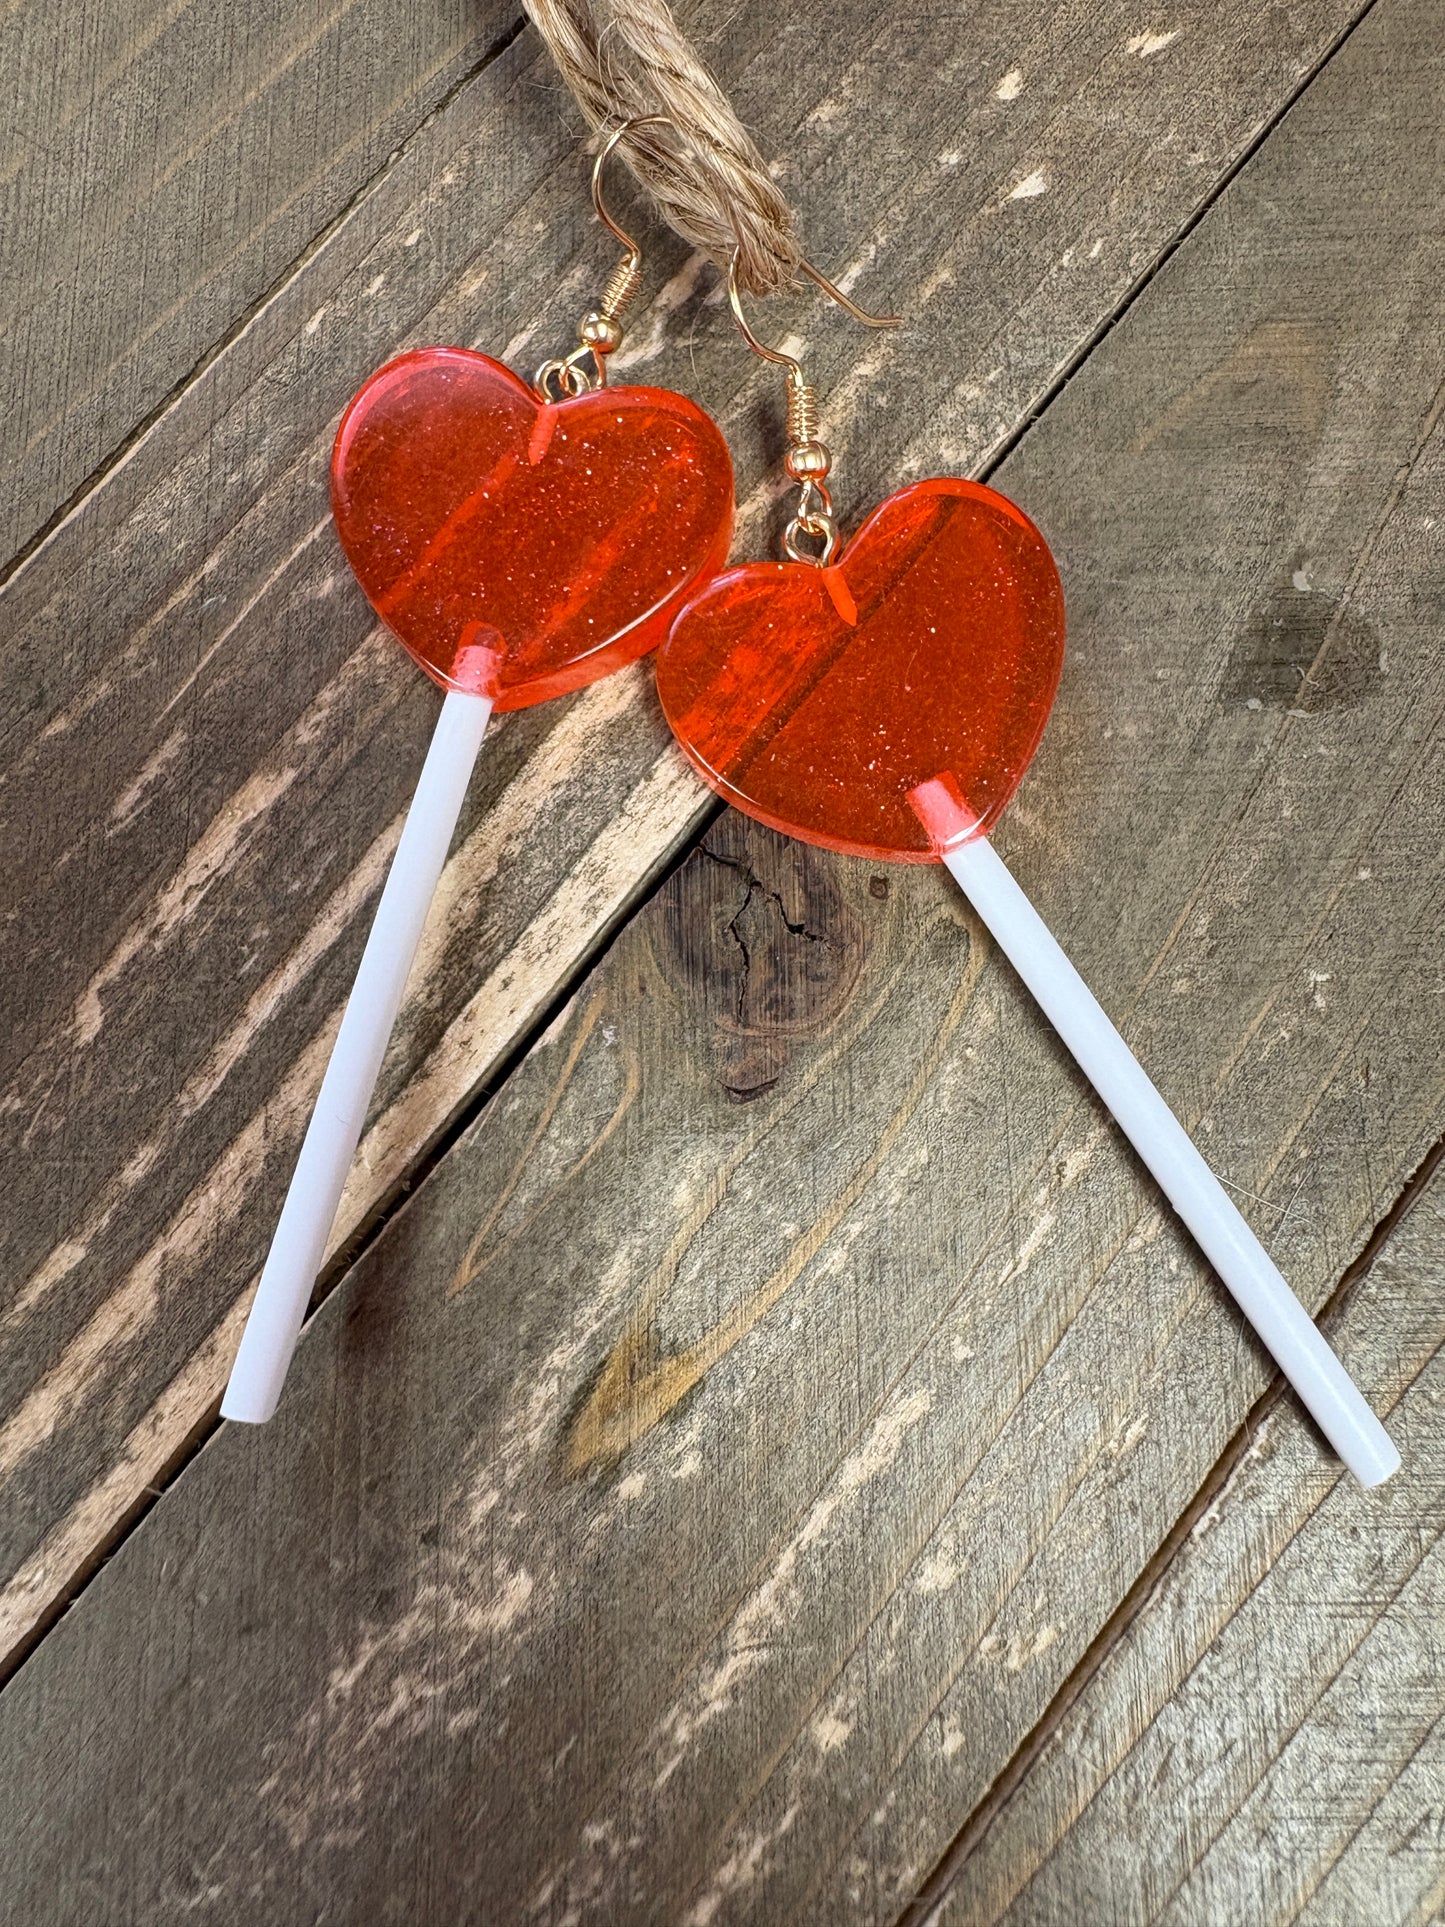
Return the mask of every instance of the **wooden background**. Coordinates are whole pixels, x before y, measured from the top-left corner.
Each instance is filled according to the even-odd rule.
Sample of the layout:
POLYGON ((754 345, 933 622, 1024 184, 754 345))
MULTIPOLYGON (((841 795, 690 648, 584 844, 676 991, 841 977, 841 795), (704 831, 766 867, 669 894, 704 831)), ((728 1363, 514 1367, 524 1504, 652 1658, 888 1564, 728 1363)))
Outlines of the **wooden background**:
MULTIPOLYGON (((714 809, 672 751, 643 668, 501 723, 488 739, 281 1414, 264 1430, 218 1426, 219 1392, 437 703, 369 617, 330 531, 324 469, 338 409, 371 367, 409 342, 467 341, 528 367, 566 340, 613 258, 590 220, 575 125, 532 31, 493 2, 93 6, 76 16, 22 3, 0 28, 20 99, 3 150, 0 682, 0 1479, 0 1917, 20 1923, 589 1921, 1429 1923, 1445 1910, 1441 1343, 1445 1330, 1445 965, 1445 429, 1445 54, 1435 0, 1191 1, 1152 17, 1117 0, 681 9, 802 213, 810 253, 906 328, 877 338, 803 295, 765 319, 808 350, 848 525, 905 478, 988 473, 1044 526, 1064 574, 1072 642, 1058 709, 998 844, 1394 1430, 1406 1467, 1375 1495, 1344 1478, 944 874, 827 858, 714 809)), ((712 270, 660 233, 620 374, 684 387, 718 415, 738 458, 741 555, 777 542, 780 395, 731 335, 712 270)))

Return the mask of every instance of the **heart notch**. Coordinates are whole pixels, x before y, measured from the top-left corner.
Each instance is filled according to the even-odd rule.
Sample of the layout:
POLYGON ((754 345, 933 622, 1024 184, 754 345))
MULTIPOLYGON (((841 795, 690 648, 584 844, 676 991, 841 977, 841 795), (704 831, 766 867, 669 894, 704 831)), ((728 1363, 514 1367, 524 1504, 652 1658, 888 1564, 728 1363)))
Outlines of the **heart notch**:
POLYGON ((726 799, 777 830, 841 852, 903 863, 939 860, 939 844, 909 799, 919 787, 944 777, 981 832, 987 832, 1020 782, 1047 723, 1062 669, 1065 607, 1057 568, 1039 530, 1012 502, 982 484, 947 478, 913 483, 881 504, 831 567, 794 562, 746 565, 716 577, 682 610, 658 659, 658 688, 669 723, 696 770, 726 799))

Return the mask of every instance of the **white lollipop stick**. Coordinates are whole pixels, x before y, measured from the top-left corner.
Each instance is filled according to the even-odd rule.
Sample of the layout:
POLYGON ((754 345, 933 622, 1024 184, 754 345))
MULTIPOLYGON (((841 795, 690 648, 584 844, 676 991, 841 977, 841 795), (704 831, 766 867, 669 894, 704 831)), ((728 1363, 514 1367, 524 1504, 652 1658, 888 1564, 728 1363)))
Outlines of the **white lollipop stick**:
POLYGON ((1364 1486, 1380 1485, 1400 1467, 1400 1455, 1381 1424, 1192 1142, 984 835, 975 834, 950 782, 937 778, 913 791, 912 802, 952 875, 1167 1195, 1202 1250, 1344 1463, 1364 1486))
POLYGON ((275 1409, 365 1120, 367 1108, 492 708, 490 697, 452 691, 447 694, 389 872, 243 1334, 221 1409, 224 1418, 264 1423, 275 1409))

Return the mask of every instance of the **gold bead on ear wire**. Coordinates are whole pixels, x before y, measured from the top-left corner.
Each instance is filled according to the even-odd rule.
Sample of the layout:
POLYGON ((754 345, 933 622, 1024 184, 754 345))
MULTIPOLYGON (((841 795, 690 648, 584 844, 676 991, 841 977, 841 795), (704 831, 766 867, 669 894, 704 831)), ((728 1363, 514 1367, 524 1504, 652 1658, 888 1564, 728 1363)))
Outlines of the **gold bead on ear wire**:
POLYGON ((641 247, 615 220, 606 206, 601 188, 605 164, 623 138, 641 128, 676 125, 668 116, 636 116, 614 129, 596 156, 591 177, 592 202, 598 219, 626 251, 623 261, 614 269, 595 308, 588 312, 578 327, 578 346, 566 357, 545 361, 534 379, 533 387, 542 400, 569 398, 607 385, 607 358, 619 349, 625 336, 620 320, 641 285, 641 247), (590 360, 591 372, 582 364, 590 360), (559 394, 551 392, 555 382, 559 394))
MULTIPOLYGON (((749 348, 762 358, 786 369, 788 446, 783 460, 786 473, 800 485, 800 499, 784 534, 784 548, 790 559, 829 566, 841 542, 826 481, 832 465, 831 452, 818 435, 816 396, 797 359, 783 351, 767 347, 756 337, 743 314, 737 281, 739 257, 735 251, 729 270, 727 283, 729 303, 735 321, 749 348), (799 538, 805 535, 823 545, 817 554, 799 547, 799 538)), ((802 270, 837 304, 859 322, 873 329, 898 327, 899 316, 875 316, 861 309, 809 262, 802 261, 802 270)))

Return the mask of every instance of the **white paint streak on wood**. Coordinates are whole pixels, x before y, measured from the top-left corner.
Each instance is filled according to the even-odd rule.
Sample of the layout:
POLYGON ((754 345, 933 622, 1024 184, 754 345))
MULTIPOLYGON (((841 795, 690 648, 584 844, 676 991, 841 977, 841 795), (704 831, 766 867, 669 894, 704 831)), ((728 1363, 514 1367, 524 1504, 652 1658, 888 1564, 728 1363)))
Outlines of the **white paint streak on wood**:
POLYGON ((850 1700, 845 1697, 815 1717, 809 1730, 813 1742, 820 1753, 826 1754, 838 1751, 847 1741, 854 1729, 857 1713, 850 1700))
POLYGON ((747 1834, 715 1872, 710 1885, 685 1916, 685 1927, 709 1927, 726 1900, 755 1884, 765 1868, 772 1851, 791 1831, 799 1810, 795 1804, 784 1811, 775 1827, 747 1834))
POLYGON ((1057 1221, 1057 1213, 1052 1207, 1043 1211, 1026 1235, 1016 1254, 1005 1267, 998 1280, 999 1287, 1010 1284, 1021 1277, 1048 1238, 1057 1221))
POLYGON ((946 1591, 955 1583, 959 1575, 959 1569, 953 1558, 943 1551, 939 1550, 928 1555, 918 1566, 914 1579, 915 1588, 921 1593, 933 1593, 946 1591))
MULTIPOLYGON (((466 1464, 446 1507, 438 1562, 415 1587, 410 1602, 395 1617, 366 1618, 352 1635, 321 1691, 296 1722, 296 1752, 287 1770, 255 1788, 254 1798, 278 1794, 277 1814, 296 1850, 314 1839, 315 1805, 294 1793, 306 1781, 298 1760, 316 1745, 356 1764, 328 1797, 346 1825, 370 1803, 370 1782, 363 1766, 369 1742, 384 1731, 395 1741, 414 1736, 435 1717, 475 1649, 495 1669, 527 1639, 536 1641, 570 1600, 566 1585, 532 1568, 537 1542, 532 1508, 537 1461, 551 1447, 565 1390, 577 1382, 602 1326, 614 1322, 632 1277, 625 1253, 621 1254, 590 1296, 572 1306, 565 1328, 543 1358, 518 1371, 503 1400, 504 1415, 486 1455, 466 1464)), ((474 1715, 465 1709, 448 1717, 469 1724, 474 1715)), ((601 1823, 596 1839, 612 1837, 607 1823, 601 1823)))
POLYGON ((144 807, 154 786, 178 759, 187 741, 186 730, 177 727, 145 763, 133 781, 120 795, 112 807, 107 820, 107 833, 113 833, 127 827, 144 807))
POLYGON ((212 641, 160 712, 163 718, 182 701, 213 659, 227 644, 235 632, 290 571, 296 562, 332 524, 329 512, 315 522, 302 538, 280 559, 242 603, 222 630, 212 641))
POLYGON ((499 1053, 550 994, 565 959, 575 958, 600 936, 653 865, 662 860, 705 802, 695 778, 678 751, 667 749, 615 819, 592 843, 509 953, 459 1013, 417 1075, 366 1134, 338 1211, 336 1244, 365 1216, 373 1199, 399 1180, 417 1152, 456 1112, 499 1053))
MULTIPOLYGON (((327 1251, 333 1255, 410 1164, 444 1115, 451 1115, 525 1020, 549 994, 560 970, 606 927, 654 862, 661 861, 703 803, 696 780, 678 752, 669 747, 446 1033, 420 1073, 364 1139, 327 1251)), ((340 1009, 293 1066, 269 1105, 236 1136, 159 1238, 0 1430, 0 1474, 24 1460, 91 1380, 110 1346, 135 1337, 157 1314, 166 1255, 217 1235, 218 1224, 244 1203, 248 1180, 258 1174, 268 1115, 300 1116, 314 1097, 340 1009)), ((127 1456, 63 1518, 0 1596, 0 1623, 19 1639, 45 1614, 77 1568, 108 1498, 142 1492, 218 1398, 231 1353, 211 1343, 197 1356, 206 1364, 180 1373, 133 1433, 141 1458, 127 1456)), ((638 670, 595 685, 558 731, 560 756, 542 756, 503 803, 504 824, 520 835, 590 741, 595 752, 596 728, 634 699, 638 670)), ((33 1295, 56 1283, 77 1261, 74 1240, 52 1255, 26 1288, 33 1295)), ((507 837, 489 837, 483 827, 463 848, 463 868, 484 872, 507 837)), ((255 1280, 224 1322, 237 1330, 255 1280)), ((235 1051, 243 1025, 229 1036, 235 1051)), ((367 862, 382 854, 379 838, 367 862)), ((444 873, 443 892, 455 889, 444 873)))
POLYGON ((764 1664, 796 1604, 798 1569, 804 1558, 826 1539, 835 1520, 870 1484, 894 1464, 908 1434, 932 1409, 932 1393, 918 1388, 881 1413, 861 1443, 842 1461, 769 1574, 738 1607, 713 1657, 700 1668, 696 1681, 659 1722, 656 1745, 661 1761, 654 1774, 654 1787, 660 1791, 676 1773, 701 1733, 730 1708, 739 1685, 764 1664))
MULTIPOLYGON (((141 1144, 114 1181, 98 1194, 77 1235, 56 1248, 26 1281, 0 1321, 0 1331, 7 1331, 31 1310, 83 1258, 87 1249, 171 1147, 175 1131, 214 1097, 232 1070, 254 1046, 258 1036, 281 1012, 289 996, 307 981, 321 958, 345 932, 360 906, 380 888, 403 821, 400 812, 374 841, 357 866, 332 893, 301 941, 250 996, 236 1020, 177 1094, 164 1130, 141 1144)), ((278 1105, 273 1101, 267 1114, 275 1121, 278 1105)), ((331 1030, 339 1020, 339 1008, 331 1020, 331 1030)), ((307 1107, 304 1095, 297 1115, 307 1107)))
POLYGON ((675 312, 694 299, 701 284, 716 271, 704 255, 694 252, 664 285, 645 311, 646 329, 641 333, 634 319, 630 337, 611 359, 612 371, 622 372, 651 362, 676 345, 669 336, 669 325, 675 312))
POLYGON ((1131 38, 1127 44, 1127 52, 1142 59, 1146 59, 1163 50, 1179 37, 1180 29, 1162 32, 1143 32, 1131 38))
MULTIPOLYGON (((58 1360, 35 1384, 0 1428, 0 1478, 7 1477, 63 1423, 66 1413, 82 1399, 109 1351, 144 1339, 162 1311, 167 1268, 216 1234, 217 1222, 238 1209, 262 1173, 268 1118, 264 1109, 252 1117, 211 1166, 157 1239, 71 1340, 58 1360)), ((276 1102, 287 1112, 304 1108, 315 1093, 336 1026, 331 1023, 296 1060, 277 1094, 276 1102)), ((182 1430, 171 1443, 174 1449, 185 1435, 182 1430)))
POLYGON ((247 1293, 187 1360, 164 1394, 124 1439, 103 1477, 90 1487, 11 1577, 0 1594, 0 1649, 9 1650, 29 1635, 56 1605, 68 1596, 121 1520, 151 1491, 186 1432, 174 1424, 176 1413, 202 1413, 217 1400, 241 1333, 250 1301, 247 1293))
POLYGON ((104 1023, 103 994, 141 953, 148 949, 190 918, 203 900, 210 886, 229 871, 246 846, 248 835, 294 780, 299 765, 291 763, 258 771, 230 797, 189 852, 185 863, 116 945, 77 1001, 72 1016, 73 1047, 81 1051, 93 1043, 104 1023))
POLYGON ((230 872, 264 823, 267 813, 292 784, 305 761, 300 752, 349 692, 352 682, 364 674, 372 656, 370 646, 361 648, 321 690, 279 746, 277 754, 260 766, 225 802, 188 851, 184 863, 150 901, 141 917, 124 933, 77 1000, 71 1018, 69 1043, 76 1050, 92 1044, 104 1024, 103 993, 141 953, 175 934, 201 906, 211 886, 230 872))
MULTIPOLYGON (((606 752, 602 732, 633 708, 640 695, 645 666, 640 664, 591 685, 574 701, 561 721, 480 821, 466 841, 451 852, 433 903, 409 981, 408 1006, 416 1003, 441 963, 443 952, 459 926, 471 917, 476 900, 504 869, 509 855, 537 834, 538 823, 560 792, 564 791, 586 759, 606 752)), ((494 720, 493 733, 506 727, 505 715, 494 720)))
POLYGON ((1047 1652, 1059 1638, 1059 1627, 1049 1622, 1029 1634, 1016 1634, 1011 1636, 1004 1650, 1003 1663, 1008 1671, 1017 1673, 1047 1652))

